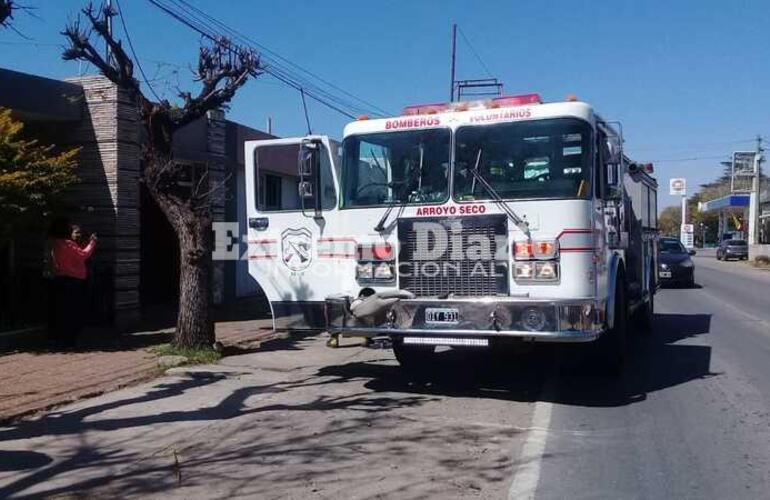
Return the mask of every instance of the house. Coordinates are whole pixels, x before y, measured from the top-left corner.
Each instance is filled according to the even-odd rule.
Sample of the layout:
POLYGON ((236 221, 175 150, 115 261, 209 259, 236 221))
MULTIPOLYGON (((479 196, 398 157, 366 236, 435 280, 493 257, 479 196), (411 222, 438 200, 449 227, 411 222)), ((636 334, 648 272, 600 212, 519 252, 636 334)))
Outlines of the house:
MULTIPOLYGON (((142 166, 142 129, 136 108, 124 93, 103 76, 88 76, 59 81, 0 68, 0 107, 10 108, 15 117, 25 122, 25 133, 43 142, 62 147, 81 147, 76 175, 81 179, 68 194, 69 216, 86 230, 99 234, 99 246, 92 263, 93 291, 90 314, 97 320, 123 327, 138 322, 143 310, 175 303, 178 296, 178 246, 172 229, 140 181, 142 166)), ((191 181, 198 165, 208 165, 214 182, 224 182, 226 187, 213 198, 214 221, 237 221, 246 234, 243 141, 274 136, 228 120, 222 111, 214 111, 181 130, 174 139, 175 158, 190 167, 191 181)), ((5 243, 1 252, 3 277, 0 305, 0 328, 15 328, 42 322, 40 297, 46 296, 42 270, 45 236, 40 232, 5 243)), ((219 303, 242 296, 259 294, 259 288, 249 276, 246 262, 215 262, 213 299, 219 303)), ((295 169, 296 159, 287 157, 285 169, 295 169)))

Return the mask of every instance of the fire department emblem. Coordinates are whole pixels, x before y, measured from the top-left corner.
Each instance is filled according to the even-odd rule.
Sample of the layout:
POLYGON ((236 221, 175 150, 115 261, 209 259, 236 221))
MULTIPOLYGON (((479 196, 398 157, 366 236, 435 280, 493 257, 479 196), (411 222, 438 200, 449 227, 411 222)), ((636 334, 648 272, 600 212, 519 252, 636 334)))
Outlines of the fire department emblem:
POLYGON ((281 247, 282 245, 282 262, 292 271, 298 272, 305 270, 310 264, 312 260, 312 237, 309 230, 302 228, 300 229, 287 229, 282 234, 281 247))

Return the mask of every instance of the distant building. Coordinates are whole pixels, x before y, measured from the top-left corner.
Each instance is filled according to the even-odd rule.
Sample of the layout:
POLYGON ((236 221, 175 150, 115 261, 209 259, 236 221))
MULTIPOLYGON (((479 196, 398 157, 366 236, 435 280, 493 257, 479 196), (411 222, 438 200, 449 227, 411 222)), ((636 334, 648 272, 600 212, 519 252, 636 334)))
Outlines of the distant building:
MULTIPOLYGON (((24 122, 27 135, 61 147, 81 146, 77 174, 81 181, 69 192, 70 217, 86 230, 100 234, 98 250, 93 259, 93 294, 91 315, 98 321, 113 323, 119 326, 130 325, 139 319, 143 309, 175 303, 178 296, 178 245, 172 229, 140 181, 142 166, 141 152, 143 131, 135 107, 123 92, 103 76, 88 76, 61 81, 0 69, 0 106, 12 109, 14 116, 24 122)), ((238 220, 245 231, 243 142, 247 140, 274 137, 263 132, 226 120, 222 112, 216 111, 180 130, 173 141, 176 160, 190 165, 192 179, 196 165, 208 164, 214 181, 226 180, 226 190, 215 197, 213 205, 215 221, 238 220)), ((44 234, 34 234, 0 244, 0 271, 0 330, 38 323, 43 319, 41 297, 45 297, 45 282, 42 276, 44 234)), ((260 293, 257 285, 249 276, 246 262, 217 262, 214 274, 214 300, 218 303, 240 296, 260 293)))

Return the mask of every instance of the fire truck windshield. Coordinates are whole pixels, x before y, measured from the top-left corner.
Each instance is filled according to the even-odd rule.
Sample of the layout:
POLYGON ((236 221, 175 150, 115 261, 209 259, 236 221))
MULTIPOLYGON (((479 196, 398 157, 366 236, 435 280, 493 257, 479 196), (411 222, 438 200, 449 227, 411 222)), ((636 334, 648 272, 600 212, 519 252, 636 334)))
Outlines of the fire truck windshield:
POLYGON ((502 199, 562 198, 585 198, 590 195, 591 163, 591 127, 581 120, 569 118, 559 118, 508 123, 484 126, 468 126, 459 128, 456 134, 456 161, 454 173, 454 198, 459 201, 482 200, 490 199, 490 193, 475 179, 469 169, 475 169, 502 199))
POLYGON ((342 207, 379 206, 397 203, 444 203, 448 198, 448 176, 450 157, 450 131, 446 129, 428 129, 349 136, 343 141, 342 207))

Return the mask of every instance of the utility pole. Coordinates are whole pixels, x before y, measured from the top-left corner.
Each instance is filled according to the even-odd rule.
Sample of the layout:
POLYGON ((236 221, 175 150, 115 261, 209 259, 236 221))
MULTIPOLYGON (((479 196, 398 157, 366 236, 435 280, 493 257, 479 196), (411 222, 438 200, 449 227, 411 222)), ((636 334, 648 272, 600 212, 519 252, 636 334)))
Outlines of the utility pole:
POLYGON ((761 191, 761 163, 763 160, 762 155, 763 151, 762 144, 762 137, 757 134, 756 141, 756 153, 754 159, 754 173, 751 193, 750 198, 749 214, 748 241, 750 245, 759 243, 759 210, 761 191))
MULTIPOLYGON (((106 0, 106 7, 108 14, 106 17, 107 29, 108 34, 111 39, 113 34, 112 21, 112 0, 106 0)), ((109 45, 105 40, 105 46, 106 54, 105 61, 110 65, 112 55, 111 50, 109 45)))
POLYGON ((456 40, 457 24, 453 22, 452 26, 451 37, 451 53, 450 76, 450 102, 454 102, 455 74, 456 48, 456 40))

